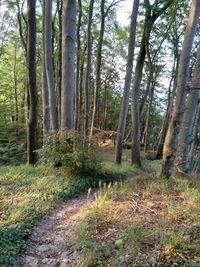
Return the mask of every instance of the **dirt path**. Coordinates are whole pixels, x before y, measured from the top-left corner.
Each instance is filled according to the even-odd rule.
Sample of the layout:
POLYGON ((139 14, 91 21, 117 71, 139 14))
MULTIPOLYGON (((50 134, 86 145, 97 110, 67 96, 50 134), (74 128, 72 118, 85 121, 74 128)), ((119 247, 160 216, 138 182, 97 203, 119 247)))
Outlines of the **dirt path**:
POLYGON ((64 202, 57 207, 51 214, 47 216, 34 228, 29 240, 28 241, 28 249, 26 254, 17 257, 14 267, 73 267, 79 265, 79 256, 77 251, 75 245, 70 242, 70 237, 73 232, 73 230, 81 216, 81 207, 88 202, 92 202, 97 191, 94 191, 89 197, 85 194, 71 200, 64 202))

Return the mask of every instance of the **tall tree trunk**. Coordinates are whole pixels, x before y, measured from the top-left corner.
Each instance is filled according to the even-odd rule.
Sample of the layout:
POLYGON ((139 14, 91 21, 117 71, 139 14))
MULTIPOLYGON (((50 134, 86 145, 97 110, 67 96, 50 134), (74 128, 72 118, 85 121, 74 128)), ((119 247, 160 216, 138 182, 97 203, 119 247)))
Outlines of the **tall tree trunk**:
POLYGON ((27 0, 27 5, 28 13, 27 11, 28 19, 28 33, 27 56, 28 78, 29 97, 30 101, 30 109, 27 126, 27 160, 28 164, 35 164, 36 162, 36 153, 35 151, 37 147, 37 120, 38 106, 38 102, 36 82, 36 0, 27 0))
POLYGON ((145 92, 140 104, 140 117, 142 116, 144 112, 147 99, 151 89, 151 86, 153 78, 153 68, 150 67, 149 71, 149 75, 146 87, 145 92))
POLYGON ((52 41, 52 0, 48 0, 50 1, 44 1, 45 9, 45 57, 46 73, 48 85, 49 99, 50 120, 51 126, 52 131, 55 132, 58 130, 58 122, 57 109, 56 100, 55 85, 54 76, 53 63, 52 58, 53 60, 52 41))
POLYGON ((104 129, 105 131, 106 127, 107 113, 108 109, 108 87, 107 83, 105 83, 104 90, 104 98, 103 113, 102 125, 102 129, 104 129))
POLYGON ((140 151, 140 121, 139 104, 140 88, 143 72, 144 63, 146 54, 145 43, 145 34, 144 32, 137 61, 136 65, 134 78, 133 82, 132 95, 131 111, 132 119, 132 164, 137 164, 135 165, 141 166, 140 151))
POLYGON ((152 83, 150 95, 149 99, 149 103, 148 108, 147 115, 145 128, 144 143, 144 152, 146 152, 147 151, 148 141, 149 126, 150 122, 151 112, 153 100, 155 85, 156 84, 152 83))
POLYGON ((91 132, 90 134, 92 137, 94 128, 97 124, 98 113, 99 105, 99 92, 101 85, 101 69, 102 53, 102 49, 103 41, 105 26, 105 0, 101 0, 101 22, 100 33, 98 43, 97 55, 96 70, 96 79, 94 91, 93 106, 93 110, 91 126, 91 132))
POLYGON ((80 81, 80 63, 81 49, 80 32, 82 20, 82 4, 81 0, 78 0, 78 9, 79 13, 78 20, 77 31, 76 35, 77 43, 77 51, 76 68, 76 82, 75 99, 75 130, 78 130, 79 111, 80 89, 80 84, 79 79, 80 81))
POLYGON ((136 29, 137 23, 137 19, 139 4, 139 0, 135 0, 133 4, 131 19, 130 29, 129 40, 128 54, 127 61, 126 70, 126 74, 124 86, 124 90, 120 113, 118 128, 117 132, 116 149, 115 160, 116 164, 121 164, 122 158, 122 154, 123 142, 126 124, 126 120, 128 111, 129 104, 130 90, 132 74, 135 47, 136 29))
POLYGON ((198 135, 200 127, 200 101, 199 99, 199 103, 197 112, 194 126, 193 133, 193 137, 192 144, 189 157, 189 161, 190 171, 194 170, 193 169, 194 155, 195 157, 197 146, 198 148, 199 143, 199 139, 198 135))
POLYGON ((155 22, 165 11, 173 2, 173 0, 171 0, 167 1, 165 5, 156 12, 152 12, 152 7, 150 4, 149 0, 145 0, 145 9, 146 7, 145 20, 143 34, 139 52, 136 64, 135 73, 134 80, 133 78, 132 99, 131 107, 132 113, 131 111, 132 119, 132 164, 137 164, 135 165, 141 166, 140 150, 140 113, 139 106, 140 88, 142 79, 144 63, 146 55, 146 46, 149 42, 150 34, 153 26, 155 22))
MULTIPOLYGON (((13 72, 14 84, 15 100, 15 121, 18 122, 19 118, 19 114, 18 99, 17 84, 17 72, 16 68, 17 62, 17 51, 16 42, 15 45, 15 50, 14 63, 13 72)), ((16 131, 18 135, 18 130, 16 130, 16 131)))
POLYGON ((47 133, 48 135, 49 129, 49 98, 48 87, 46 71, 45 56, 45 4, 43 1, 43 9, 42 28, 42 97, 43 115, 43 134, 44 140, 45 140, 47 133))
POLYGON ((175 165, 175 170, 174 170, 176 175, 187 173, 188 173, 190 169, 189 160, 189 152, 191 147, 192 139, 192 134, 195 117, 197 109, 200 96, 200 48, 199 46, 196 64, 194 70, 190 88, 190 91, 188 96, 187 99, 186 107, 183 119, 182 127, 181 127, 178 145, 176 154, 175 165))
POLYGON ((86 72, 85 91, 85 119, 84 130, 84 134, 86 137, 89 133, 90 112, 90 108, 91 92, 91 66, 92 48, 92 33, 91 35, 92 22, 93 14, 94 0, 90 0, 89 15, 87 31, 87 63, 86 72))
POLYGON ((81 61, 80 72, 80 86, 79 84, 80 92, 79 108, 79 116, 78 127, 78 131, 81 132, 83 124, 83 116, 82 118, 83 110, 83 81, 84 71, 85 57, 85 53, 84 53, 81 61))
POLYGON ((175 57, 174 64, 172 71, 172 74, 169 87, 168 100, 168 104, 167 108, 166 113, 162 127, 159 137, 159 139, 156 154, 155 159, 161 159, 163 154, 163 148, 167 132, 169 124, 173 110, 173 106, 175 98, 177 81, 176 80, 177 73, 178 71, 179 59, 179 55, 177 55, 177 60, 175 57), (173 88, 172 85, 172 83, 173 84, 173 88), (171 89, 172 86, 172 90, 171 89))
POLYGON ((58 103, 58 125, 60 130, 61 118, 61 96, 62 78, 62 5, 63 1, 61 0, 57 0, 58 18, 59 33, 58 38, 58 70, 57 87, 57 91, 58 97, 57 95, 58 103))
POLYGON ((75 86, 74 82, 75 74, 75 40, 76 18, 76 0, 68 0, 63 2, 62 35, 62 92, 61 115, 61 133, 69 129, 73 129, 74 125, 74 92, 75 86))
POLYGON ((194 39, 197 29, 198 21, 200 13, 200 1, 196 0, 193 0, 189 16, 187 27, 185 33, 183 45, 181 54, 179 67, 177 79, 176 100, 174 109, 169 127, 165 141, 163 152, 162 171, 162 175, 167 177, 171 176, 174 163, 175 155, 177 148, 178 138, 183 117, 185 107, 187 92, 187 86, 189 75, 189 66, 192 47, 194 39))

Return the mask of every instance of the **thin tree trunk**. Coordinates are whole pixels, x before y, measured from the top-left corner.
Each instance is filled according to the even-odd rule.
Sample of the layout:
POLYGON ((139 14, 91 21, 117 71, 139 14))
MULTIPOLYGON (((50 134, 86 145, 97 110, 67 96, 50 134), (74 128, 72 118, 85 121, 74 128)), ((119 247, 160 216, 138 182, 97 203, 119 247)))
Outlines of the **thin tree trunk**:
POLYGON ((101 22, 100 33, 98 43, 97 55, 96 72, 96 79, 94 91, 93 106, 93 110, 91 126, 91 132, 90 134, 92 137, 94 128, 97 124, 98 113, 99 105, 99 92, 101 85, 101 69, 102 53, 102 49, 103 41, 105 26, 105 0, 101 0, 101 22))
POLYGON ((50 1, 44 1, 45 9, 45 63, 47 80, 48 84, 49 100, 50 120, 51 126, 52 131, 55 132, 58 130, 58 122, 57 107, 56 102, 55 85, 54 76, 53 63, 52 58, 53 60, 52 41, 52 0, 48 0, 50 1))
POLYGON ((155 159, 161 159, 163 155, 163 148, 167 132, 169 124, 173 110, 173 106, 176 92, 176 84, 177 86, 176 78, 178 70, 179 60, 179 55, 177 59, 175 59, 171 78, 169 87, 168 100, 168 104, 165 117, 164 120, 160 134, 159 139, 158 145, 156 153, 155 159), (172 92, 171 90, 172 82, 173 84, 172 92), (176 60, 176 64, 175 62, 176 60))
POLYGON ((140 118, 143 115, 145 107, 146 102, 150 91, 153 78, 153 70, 154 69, 150 68, 149 73, 149 75, 146 87, 145 92, 140 104, 140 118))
POLYGON ((164 145, 163 154, 162 171, 162 175, 167 177, 171 176, 174 163, 175 155, 177 148, 178 138, 183 117, 185 107, 187 92, 187 84, 189 76, 189 69, 190 57, 193 43, 194 39, 197 29, 198 21, 200 13, 200 1, 196 0, 193 0, 189 16, 187 27, 185 33, 184 39, 180 61, 178 74, 177 78, 176 101, 170 124, 168 130, 164 145))
POLYGON ((194 126, 193 133, 193 137, 192 144, 189 157, 189 161, 190 171, 194 170, 193 169, 194 155, 195 157, 196 151, 196 150, 199 144, 198 139, 199 141, 198 134, 200 127, 200 101, 199 99, 199 103, 197 112, 194 126))
POLYGON ((61 96, 62 78, 62 5, 63 1, 61 0, 57 0, 58 16, 58 20, 59 20, 58 24, 59 28, 58 43, 58 74, 57 87, 58 87, 57 91, 58 97, 57 95, 58 101, 58 125, 60 130, 61 118, 61 96))
POLYGON ((80 89, 80 84, 79 79, 80 81, 80 63, 81 49, 80 32, 82 21, 82 4, 81 0, 78 0, 78 8, 79 12, 78 21, 76 37, 77 41, 77 52, 76 69, 76 82, 75 99, 75 130, 78 130, 78 120, 80 119, 79 116, 79 111, 80 89))
POLYGON ((36 82, 36 0, 27 0, 28 16, 28 34, 27 55, 28 77, 28 83, 30 102, 30 109, 27 126, 27 160, 28 164, 35 164, 36 162, 36 151, 35 151, 37 147, 37 120, 38 106, 38 102, 36 82))
POLYGON ((145 20, 143 34, 139 52, 138 56, 135 70, 135 74, 133 82, 132 95, 131 111, 132 119, 132 164, 136 165, 141 166, 140 150, 140 113, 139 106, 140 88, 142 79, 144 63, 146 55, 146 46, 149 42, 150 34, 153 26, 155 22, 165 11, 173 2, 173 0, 168 1, 163 7, 156 12, 151 12, 152 7, 150 4, 149 0, 145 0, 145 9, 146 7, 145 20))
POLYGON ((107 113, 108 109, 108 87, 107 82, 105 82, 104 89, 104 98, 103 113, 103 118, 102 129, 104 129, 105 131, 106 127, 107 113))
MULTIPOLYGON (((15 120, 17 123, 19 119, 19 115, 18 100, 17 84, 17 73, 16 69, 17 59, 17 48, 15 43, 15 50, 14 65, 13 69, 14 83, 15 100, 15 120)), ((18 135, 18 131, 17 129, 17 133, 18 135)))
POLYGON ((91 66, 92 48, 92 36, 91 31, 93 14, 94 0, 91 0, 90 3, 89 12, 89 16, 87 32, 87 63, 86 72, 85 91, 85 117, 84 134, 86 137, 89 133, 89 129, 90 115, 90 110, 91 92, 91 66))
POLYGON ((187 173, 188 173, 190 169, 189 160, 189 152, 191 147, 192 141, 192 132, 196 113, 200 96, 200 48, 199 46, 196 64, 194 69, 192 81, 191 80, 190 92, 187 98, 186 108, 184 114, 182 126, 180 132, 179 140, 176 154, 175 165, 175 170, 174 170, 176 175, 187 173))
POLYGON ((46 71, 45 56, 45 7, 43 2, 43 8, 42 31, 42 97, 43 115, 43 135, 45 141, 47 135, 49 131, 49 98, 48 87, 46 71))
POLYGON ((154 93, 154 86, 156 85, 152 84, 151 90, 149 103, 148 108, 146 123, 145 128, 144 144, 144 152, 148 151, 147 150, 148 142, 148 135, 149 129, 150 119, 152 106, 154 93))
POLYGON ((116 149, 115 160, 116 164, 121 164, 122 158, 123 141, 124 137, 125 130, 126 124, 126 120, 128 111, 129 103, 130 92, 132 73, 134 56, 135 46, 136 31, 137 23, 137 18, 139 6, 139 0, 135 0, 133 4, 131 19, 130 29, 129 42, 128 53, 126 69, 126 74, 124 86, 124 90, 120 113, 118 128, 117 132, 116 149))
POLYGON ((79 84, 80 92, 79 108, 79 116, 78 127, 78 131, 81 132, 83 124, 82 121, 83 123, 83 116, 82 118, 83 110, 83 81, 84 69, 85 59, 85 55, 83 55, 83 57, 81 61, 80 74, 80 86, 79 84))
POLYGON ((67 1, 63 1, 62 36, 62 92, 61 115, 61 132, 71 129, 73 129, 74 125, 74 92, 75 86, 74 82, 75 74, 75 40, 76 18, 76 0, 69 0, 67 1))
POLYGON ((197 90, 193 90, 193 88, 188 97, 185 111, 181 130, 179 139, 177 151, 176 155, 175 166, 174 174, 178 176, 181 175, 188 173, 190 169, 189 152, 191 147, 192 141, 192 131, 196 112, 197 106, 199 99, 199 91, 197 90))
POLYGON ((132 164, 137 164, 135 165, 141 166, 140 151, 140 120, 139 105, 140 87, 143 73, 143 69, 145 58, 146 53, 145 44, 145 35, 144 33, 142 40, 140 49, 136 64, 134 80, 133 79, 132 98, 131 108, 132 122, 132 164))

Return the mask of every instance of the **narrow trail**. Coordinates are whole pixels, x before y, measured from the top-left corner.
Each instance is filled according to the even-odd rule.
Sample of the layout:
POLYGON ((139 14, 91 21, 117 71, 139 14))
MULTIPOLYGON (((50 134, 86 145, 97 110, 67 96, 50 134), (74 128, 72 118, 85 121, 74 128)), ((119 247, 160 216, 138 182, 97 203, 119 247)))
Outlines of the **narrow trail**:
POLYGON ((34 228, 32 234, 29 239, 27 243, 28 247, 27 252, 23 255, 18 256, 14 264, 14 267, 73 267, 79 265, 79 256, 75 245, 69 240, 77 223, 81 217, 81 209, 84 204, 91 202, 95 199, 95 194, 97 194, 97 190, 94 190, 90 196, 83 194, 71 200, 66 201, 62 203, 49 215, 42 219, 40 223, 34 228))

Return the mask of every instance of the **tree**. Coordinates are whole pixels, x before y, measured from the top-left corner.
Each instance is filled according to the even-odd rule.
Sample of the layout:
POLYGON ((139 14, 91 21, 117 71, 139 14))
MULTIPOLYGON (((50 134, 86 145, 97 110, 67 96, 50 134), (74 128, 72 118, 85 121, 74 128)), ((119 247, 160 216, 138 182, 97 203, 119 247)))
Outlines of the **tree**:
POLYGON ((78 0, 78 9, 79 11, 78 22, 76 35, 77 43, 77 51, 76 68, 76 81, 75 98, 75 128, 77 131, 78 127, 79 111, 79 103, 80 93, 79 95, 80 87, 80 65, 81 47, 80 32, 82 21, 82 1, 80 0, 78 0))
POLYGON ((61 0, 57 0, 58 19, 58 27, 59 31, 58 36, 58 62, 57 79, 57 88, 58 96, 57 94, 58 102, 58 122, 59 128, 60 130, 61 118, 61 97, 62 79, 62 7, 63 1, 61 0))
POLYGON ((172 26, 169 33, 168 42, 172 45, 171 49, 173 54, 173 65, 171 74, 171 78, 169 84, 168 95, 168 99, 166 112, 159 137, 157 149, 155 158, 157 159, 161 159, 163 155, 163 148, 168 128, 171 117, 173 112, 173 108, 176 94, 177 76, 180 57, 180 39, 184 34, 184 30, 182 21, 185 14, 184 10, 181 8, 182 4, 180 1, 180 6, 177 6, 175 17, 173 20, 172 26), (180 12, 177 14, 178 10, 180 12))
POLYGON ((90 114, 90 107, 91 89, 91 66, 92 48, 92 36, 91 32, 92 20, 93 14, 94 0, 91 0, 90 3, 89 10, 89 14, 87 30, 87 62, 86 71, 85 90, 85 119, 84 132, 85 136, 88 135, 89 126, 90 114))
POLYGON ((194 69, 193 76, 191 81, 191 85, 189 85, 189 94, 187 98, 186 108, 185 109, 182 126, 180 130, 180 134, 178 144, 176 155, 175 164, 175 170, 174 170, 176 175, 188 173, 190 169, 189 153, 190 151, 192 140, 192 134, 194 122, 200 96, 200 48, 199 46, 196 64, 194 69))
POLYGON ((36 163, 36 151, 35 151, 37 147, 37 121, 38 105, 36 81, 36 0, 27 0, 27 4, 28 28, 28 36, 27 51, 28 85, 28 90, 30 102, 30 108, 28 116, 27 131, 27 160, 28 164, 32 164, 36 163))
POLYGON ((57 107, 56 103, 55 84, 54 78, 53 63, 52 40, 52 0, 48 0, 50 1, 44 1, 45 11, 45 59, 45 63, 46 73, 48 85, 49 105, 50 115, 50 120, 52 131, 55 132, 58 130, 58 122, 57 107))
POLYGON ((166 10, 173 2, 173 0, 168 1, 164 3, 163 7, 158 8, 158 1, 152 6, 148 0, 144 0, 145 10, 145 16, 144 29, 142 34, 142 38, 139 53, 137 59, 134 76, 133 82, 132 93, 131 111, 132 119, 132 164, 137 164, 135 165, 141 166, 140 151, 140 113, 139 106, 140 88, 143 74, 143 70, 146 54, 146 46, 149 42, 150 34, 153 26, 155 22, 166 10))
POLYGON ((124 135, 126 123, 127 114, 128 110, 130 93, 131 80, 132 76, 133 62, 134 57, 135 45, 136 31, 137 19, 139 4, 139 0, 134 0, 133 5, 131 19, 130 29, 129 42, 128 53, 126 69, 126 74, 125 78, 124 87, 123 99, 122 99, 120 115, 117 133, 116 152, 115 159, 117 164, 121 164, 122 152, 124 135))
POLYGON ((101 85, 101 69, 102 55, 102 51, 103 41, 105 29, 105 23, 106 17, 107 17, 110 10, 120 2, 123 0, 112 0, 108 7, 106 8, 105 6, 106 0, 101 0, 101 23, 99 37, 98 42, 97 53, 96 72, 96 76, 94 92, 93 103, 93 109, 91 125, 91 130, 90 134, 92 137, 94 127, 96 126, 98 121, 99 103, 99 92, 101 85))
POLYGON ((69 129, 73 129, 74 125, 73 118, 74 120, 74 81, 75 75, 74 71, 75 67, 75 36, 76 14, 76 0, 68 0, 63 2, 63 6, 62 39, 62 87, 61 120, 61 132, 69 129))
POLYGON ((107 10, 105 13, 105 0, 101 0, 101 22, 99 38, 98 43, 97 54, 96 73, 96 79, 94 91, 93 105, 93 109, 91 127, 91 131, 90 135, 92 136, 93 134, 93 129, 96 125, 97 124, 98 108, 98 104, 99 98, 98 100, 99 95, 99 91, 101 84, 101 69, 102 51, 103 39, 104 35, 105 25, 105 21, 107 10))
POLYGON ((42 96, 43 114, 43 137, 45 138, 49 131, 49 98, 48 87, 46 71, 45 54, 46 56, 45 49, 45 0, 43 3, 43 8, 42 27, 42 96))
POLYGON ((200 142, 199 138, 200 120, 200 100, 199 102, 197 111, 194 125, 193 130, 193 136, 192 145, 190 150, 189 161, 190 171, 196 170, 195 169, 196 165, 200 164, 199 163, 200 158, 198 156, 197 160, 195 159, 197 155, 198 149, 200 142))
POLYGON ((177 78, 176 100, 172 116, 165 141, 163 152, 162 171, 162 175, 167 177, 171 176, 174 163, 175 155, 177 147, 179 133, 182 122, 185 107, 187 92, 187 86, 189 75, 189 66, 192 47, 194 39, 197 29, 198 21, 200 13, 200 2, 196 0, 193 0, 192 3, 187 25, 184 38, 180 60, 177 78))

